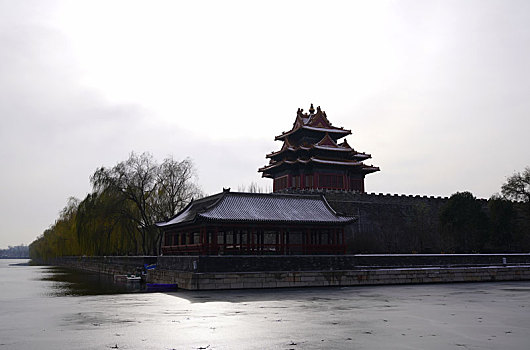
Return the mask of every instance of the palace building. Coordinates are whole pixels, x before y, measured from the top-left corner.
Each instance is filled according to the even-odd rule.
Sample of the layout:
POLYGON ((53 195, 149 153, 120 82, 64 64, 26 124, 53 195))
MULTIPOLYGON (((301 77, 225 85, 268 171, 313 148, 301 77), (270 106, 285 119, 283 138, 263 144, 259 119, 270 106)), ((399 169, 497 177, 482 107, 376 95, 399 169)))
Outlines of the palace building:
POLYGON ((156 224, 164 233, 162 248, 163 255, 210 255, 269 254, 280 255, 303 254, 342 254, 346 253, 345 226, 355 221, 355 218, 340 215, 333 210, 322 195, 265 194, 232 192, 225 190, 218 194, 193 201, 182 211, 166 222, 156 224))
POLYGON ((333 126, 319 106, 315 111, 312 104, 308 114, 298 110, 292 130, 275 137, 284 144, 279 151, 268 154, 270 164, 259 169, 263 176, 274 179, 273 193, 269 194, 229 192, 229 189, 217 194, 193 201, 183 210, 168 221, 156 224, 163 233, 162 250, 163 255, 202 255, 265 254, 283 255, 300 254, 344 254, 346 250, 345 229, 357 219, 342 215, 332 209, 322 194, 314 195, 280 193, 286 190, 316 189, 329 189, 364 193, 364 178, 366 174, 379 171, 379 167, 363 164, 371 156, 353 149, 343 137, 351 134, 350 130, 333 126))
POLYGON ((329 121, 324 111, 319 107, 315 110, 312 103, 308 113, 304 113, 302 109, 298 109, 294 124, 291 130, 276 136, 275 140, 283 142, 282 148, 278 151, 270 153, 265 157, 270 159, 269 164, 259 169, 263 177, 273 178, 273 192, 289 189, 326 189, 365 192, 364 179, 366 174, 381 170, 373 165, 367 165, 363 162, 370 159, 372 155, 357 151, 343 138, 351 134, 350 130, 333 126, 329 121))

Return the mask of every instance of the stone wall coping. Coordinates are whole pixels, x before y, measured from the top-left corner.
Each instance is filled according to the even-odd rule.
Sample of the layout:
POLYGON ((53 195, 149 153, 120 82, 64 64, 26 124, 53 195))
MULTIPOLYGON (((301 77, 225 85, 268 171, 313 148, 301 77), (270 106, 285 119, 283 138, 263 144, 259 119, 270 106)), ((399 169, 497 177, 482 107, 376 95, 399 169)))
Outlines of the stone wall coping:
POLYGON ((252 271, 230 272, 186 272, 160 269, 159 271, 171 271, 177 273, 187 273, 199 276, 212 275, 221 275, 225 276, 238 275, 244 275, 275 274, 307 274, 316 273, 320 274, 323 273, 336 274, 352 272, 374 272, 403 271, 442 271, 471 270, 469 271, 480 269, 526 269, 530 268, 530 264, 522 264, 520 265, 502 265, 482 266, 464 267, 460 266, 452 267, 441 267, 437 266, 427 267, 401 267, 391 268, 365 267, 361 266, 355 269, 339 270, 315 270, 293 271, 252 271))

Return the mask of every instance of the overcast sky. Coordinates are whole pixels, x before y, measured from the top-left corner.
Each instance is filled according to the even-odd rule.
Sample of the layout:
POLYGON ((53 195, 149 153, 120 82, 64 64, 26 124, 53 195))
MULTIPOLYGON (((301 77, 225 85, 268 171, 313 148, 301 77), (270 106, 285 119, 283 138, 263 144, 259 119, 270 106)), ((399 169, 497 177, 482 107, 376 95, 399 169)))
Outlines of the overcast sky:
POLYGON ((0 248, 33 241, 55 220, 71 195, 82 199, 90 190, 89 177, 98 166, 111 166, 127 158, 130 151, 152 153, 159 161, 171 154, 177 159, 192 158, 197 166, 200 185, 207 194, 256 182, 269 187, 271 180, 262 179, 256 169, 266 164, 265 154, 282 147, 273 137, 291 128, 298 107, 307 110, 311 102, 322 107, 333 124, 353 130, 347 141, 357 150, 373 154, 368 163, 380 167, 382 171, 367 176, 366 189, 371 192, 451 196, 454 192, 467 190, 484 199, 499 191, 507 176, 530 165, 530 1, 269 1, 263 2, 237 1, 30 1, 0 1, 0 237, 0 248))

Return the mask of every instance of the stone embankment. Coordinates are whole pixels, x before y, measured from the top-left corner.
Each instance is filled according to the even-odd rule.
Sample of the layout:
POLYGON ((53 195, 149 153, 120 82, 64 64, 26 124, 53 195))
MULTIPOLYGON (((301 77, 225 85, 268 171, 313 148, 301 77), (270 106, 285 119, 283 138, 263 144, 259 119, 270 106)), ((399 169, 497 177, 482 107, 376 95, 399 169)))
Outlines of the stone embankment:
POLYGON ((148 273, 152 282, 177 284, 179 288, 190 290, 236 289, 259 288, 306 287, 379 285, 404 284, 435 283, 509 281, 530 280, 530 265, 524 266, 463 267, 445 268, 390 268, 325 271, 257 272, 225 273, 196 273, 166 270, 156 270, 148 273))
POLYGON ((148 282, 179 284, 179 288, 194 290, 261 288, 306 287, 373 285, 402 284, 501 281, 530 280, 530 254, 415 254, 411 255, 398 254, 394 255, 294 256, 170 256, 158 258, 157 269, 148 273, 148 282))
POLYGON ((186 256, 134 257, 69 257, 57 259, 52 264, 88 271, 113 275, 133 273, 146 264, 157 264, 157 269, 148 271, 147 282, 177 284, 179 288, 190 290, 303 287, 344 286, 431 283, 506 281, 530 280, 530 254, 425 254, 397 255, 290 256, 186 256))
POLYGON ((61 266, 86 271, 110 275, 134 274, 138 268, 143 268, 144 264, 156 264, 157 260, 157 256, 115 256, 77 257, 63 257, 54 259, 50 264, 57 266, 61 266))

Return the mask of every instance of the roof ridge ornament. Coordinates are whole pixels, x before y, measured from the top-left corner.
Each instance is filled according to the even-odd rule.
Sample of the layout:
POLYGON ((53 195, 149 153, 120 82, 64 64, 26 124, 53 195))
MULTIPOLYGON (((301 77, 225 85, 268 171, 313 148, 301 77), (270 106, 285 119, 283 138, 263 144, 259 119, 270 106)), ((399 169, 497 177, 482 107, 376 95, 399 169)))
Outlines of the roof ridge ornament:
MULTIPOLYGON (((313 105, 312 102, 309 110, 309 114, 312 115, 315 113, 315 110, 313 105)), ((319 106, 318 109, 320 108, 319 106)))
POLYGON ((297 116, 301 118, 305 117, 304 116, 303 113, 303 109, 299 108, 298 108, 297 112, 297 116))

